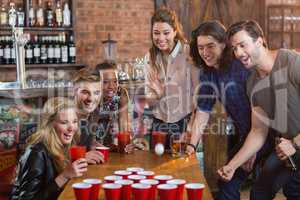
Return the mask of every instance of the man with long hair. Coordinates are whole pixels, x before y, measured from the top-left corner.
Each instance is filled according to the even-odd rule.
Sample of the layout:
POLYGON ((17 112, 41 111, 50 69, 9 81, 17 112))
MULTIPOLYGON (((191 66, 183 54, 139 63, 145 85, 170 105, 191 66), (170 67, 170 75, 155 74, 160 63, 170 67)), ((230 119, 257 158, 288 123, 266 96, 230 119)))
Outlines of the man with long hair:
MULTIPOLYGON (((249 102, 246 91, 246 82, 250 73, 239 60, 233 58, 230 47, 227 42, 226 29, 219 21, 209 21, 203 23, 192 32, 191 43, 191 55, 196 65, 202 68, 202 72, 200 78, 200 84, 197 99, 197 111, 195 114, 195 118, 191 123, 192 131, 191 143, 187 148, 187 153, 191 154, 195 152, 196 146, 202 135, 203 131, 206 127, 215 102, 219 100, 224 107, 228 118, 232 120, 234 130, 234 134, 231 133, 227 135, 228 145, 228 158, 230 159, 242 145, 251 127, 251 111, 249 102)), ((241 196, 239 192, 241 185, 246 179, 252 170, 254 163, 261 159, 263 152, 269 148, 266 146, 261 152, 252 156, 242 167, 238 169, 233 178, 230 182, 218 181, 219 191, 217 195, 217 200, 239 200, 241 196)), ((217 125, 222 127, 222 124, 217 125)))

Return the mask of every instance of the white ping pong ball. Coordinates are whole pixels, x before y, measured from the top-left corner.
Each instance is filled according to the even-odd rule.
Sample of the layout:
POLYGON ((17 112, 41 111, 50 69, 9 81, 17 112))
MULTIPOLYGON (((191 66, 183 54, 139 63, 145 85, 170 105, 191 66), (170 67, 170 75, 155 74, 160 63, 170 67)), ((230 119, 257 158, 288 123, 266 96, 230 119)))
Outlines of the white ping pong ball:
POLYGON ((164 153, 164 148, 163 144, 159 143, 155 145, 155 149, 154 149, 156 154, 160 156, 164 153))

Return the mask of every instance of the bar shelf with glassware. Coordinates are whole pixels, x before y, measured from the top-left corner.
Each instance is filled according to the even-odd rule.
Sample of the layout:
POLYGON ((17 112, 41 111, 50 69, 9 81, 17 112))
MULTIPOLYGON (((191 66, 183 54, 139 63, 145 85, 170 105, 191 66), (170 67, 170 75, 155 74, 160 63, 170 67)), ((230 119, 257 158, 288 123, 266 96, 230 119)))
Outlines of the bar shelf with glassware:
POLYGON ((9 25, 11 20, 13 20, 16 27, 22 27, 25 34, 28 34, 29 40, 25 47, 26 67, 28 64, 30 68, 35 68, 31 65, 36 65, 37 68, 46 67, 45 64, 52 68, 62 66, 60 67, 65 68, 67 64, 74 64, 73 68, 77 68, 76 61, 76 49, 74 31, 73 27, 75 19, 73 13, 75 1, 73 0, 58 0, 54 3, 50 0, 39 0, 35 1, 31 0, 22 0, 23 4, 19 5, 17 1, 12 0, 7 3, 6 1, 2 1, 0 5, 0 27, 1 31, 0 36, 0 64, 1 68, 9 68, 15 66, 15 53, 13 48, 12 35, 12 29, 9 25))

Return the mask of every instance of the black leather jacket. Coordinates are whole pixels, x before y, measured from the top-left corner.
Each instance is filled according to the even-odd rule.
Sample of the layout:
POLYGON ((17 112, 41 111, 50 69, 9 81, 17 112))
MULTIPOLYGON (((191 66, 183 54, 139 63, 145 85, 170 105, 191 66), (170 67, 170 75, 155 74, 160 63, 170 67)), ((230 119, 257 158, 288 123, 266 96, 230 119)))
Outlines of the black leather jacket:
POLYGON ((20 158, 17 169, 17 175, 10 198, 10 200, 52 200, 57 199, 61 191, 61 190, 56 183, 55 179, 58 174, 55 169, 53 161, 46 148, 41 142, 35 145, 28 147, 22 157, 20 158))

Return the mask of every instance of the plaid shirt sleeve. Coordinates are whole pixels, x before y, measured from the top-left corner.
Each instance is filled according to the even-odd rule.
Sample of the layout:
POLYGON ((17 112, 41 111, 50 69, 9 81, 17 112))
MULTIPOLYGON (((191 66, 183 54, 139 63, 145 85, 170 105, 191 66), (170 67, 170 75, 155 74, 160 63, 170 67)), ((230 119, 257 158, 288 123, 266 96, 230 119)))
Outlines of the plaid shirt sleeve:
POLYGON ((205 72, 200 74, 200 82, 198 90, 197 103, 197 110, 204 112, 211 112, 216 101, 216 92, 214 91, 218 91, 217 86, 217 84, 215 84, 215 81, 212 73, 207 73, 205 72))

